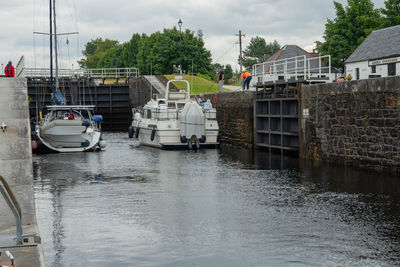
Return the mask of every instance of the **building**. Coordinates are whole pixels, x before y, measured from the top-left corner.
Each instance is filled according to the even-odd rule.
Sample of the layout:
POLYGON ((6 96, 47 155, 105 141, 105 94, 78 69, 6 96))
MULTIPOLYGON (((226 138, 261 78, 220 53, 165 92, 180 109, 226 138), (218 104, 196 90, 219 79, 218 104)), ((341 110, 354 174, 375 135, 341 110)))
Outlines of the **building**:
POLYGON ((352 75, 351 76, 353 80, 365 79, 378 77, 399 76, 400 74, 400 25, 391 27, 374 31, 373 31, 345 62, 345 70, 346 76, 352 75))
POLYGON ((338 69, 331 67, 331 60, 330 56, 318 56, 318 52, 314 51, 310 53, 296 45, 285 45, 273 55, 264 62, 253 66, 252 71, 253 78, 251 83, 254 85, 262 83, 273 83, 279 81, 302 81, 309 82, 307 81, 320 82, 332 82, 342 75, 338 69))

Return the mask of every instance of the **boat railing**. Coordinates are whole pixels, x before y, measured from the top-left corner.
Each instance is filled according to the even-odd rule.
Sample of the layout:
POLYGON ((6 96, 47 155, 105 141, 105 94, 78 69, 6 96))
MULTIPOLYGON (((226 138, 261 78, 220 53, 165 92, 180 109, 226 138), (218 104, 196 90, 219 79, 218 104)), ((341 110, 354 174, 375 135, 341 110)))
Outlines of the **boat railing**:
POLYGON ((0 176, 0 192, 11 210, 16 220, 16 245, 21 245, 22 243, 22 215, 20 206, 14 194, 4 177, 0 176))
POLYGON ((168 108, 164 107, 166 108, 156 108, 151 110, 151 115, 153 119, 162 120, 168 120, 172 119, 174 120, 178 119, 178 110, 175 108, 168 108))

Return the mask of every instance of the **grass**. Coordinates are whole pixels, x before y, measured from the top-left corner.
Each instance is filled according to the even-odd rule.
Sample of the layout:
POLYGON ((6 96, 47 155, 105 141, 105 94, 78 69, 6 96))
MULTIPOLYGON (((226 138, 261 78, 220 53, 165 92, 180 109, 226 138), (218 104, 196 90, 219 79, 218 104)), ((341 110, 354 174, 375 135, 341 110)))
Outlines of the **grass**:
MULTIPOLYGON (((197 95, 201 93, 214 93, 219 92, 219 88, 217 83, 198 76, 182 75, 165 75, 165 77, 169 80, 171 80, 175 78, 175 76, 182 76, 183 80, 187 80, 189 83, 191 87, 191 95, 197 95)), ((184 82, 173 82, 174 85, 181 89, 186 89, 186 83, 184 82)), ((224 87, 223 91, 230 91, 232 90, 226 89, 224 87)))

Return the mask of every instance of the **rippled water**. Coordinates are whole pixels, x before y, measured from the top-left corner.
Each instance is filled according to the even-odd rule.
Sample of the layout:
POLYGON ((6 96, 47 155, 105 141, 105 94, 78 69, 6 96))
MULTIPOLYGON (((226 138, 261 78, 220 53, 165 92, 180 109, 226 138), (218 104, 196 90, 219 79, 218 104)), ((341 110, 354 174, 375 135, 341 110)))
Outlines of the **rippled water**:
POLYGON ((108 145, 107 150, 96 153, 58 154, 34 156, 35 192, 37 215, 47 266, 389 266, 400 265, 400 179, 329 165, 311 166, 292 158, 273 155, 263 152, 256 152, 226 148, 219 150, 202 150, 198 152, 168 151, 139 146, 137 142, 127 138, 127 133, 105 134, 108 145))

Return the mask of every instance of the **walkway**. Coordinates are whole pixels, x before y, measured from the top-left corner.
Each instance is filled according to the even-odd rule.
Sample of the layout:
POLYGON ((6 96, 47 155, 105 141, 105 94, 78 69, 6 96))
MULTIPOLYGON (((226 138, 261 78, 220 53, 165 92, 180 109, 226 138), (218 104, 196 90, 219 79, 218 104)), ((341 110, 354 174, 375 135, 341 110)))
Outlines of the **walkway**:
POLYGON ((156 77, 157 76, 151 75, 146 75, 142 76, 160 93, 160 98, 165 98, 166 88, 163 83, 159 81, 156 77))
POLYGON ((28 106, 27 86, 26 79, 22 78, 0 78, 0 123, 3 127, 0 131, 0 176, 4 177, 5 183, 0 181, 0 249, 1 254, 0 265, 11 265, 11 261, 6 256, 6 251, 11 252, 15 259, 15 266, 44 266, 42 247, 40 243, 39 230, 37 226, 33 187, 32 158, 30 137, 30 124, 28 106), (17 245, 16 236, 17 236, 16 217, 22 219, 22 245, 17 245), (11 195, 8 191, 12 191, 15 200, 11 195), (13 208, 14 212, 10 209, 13 208))

